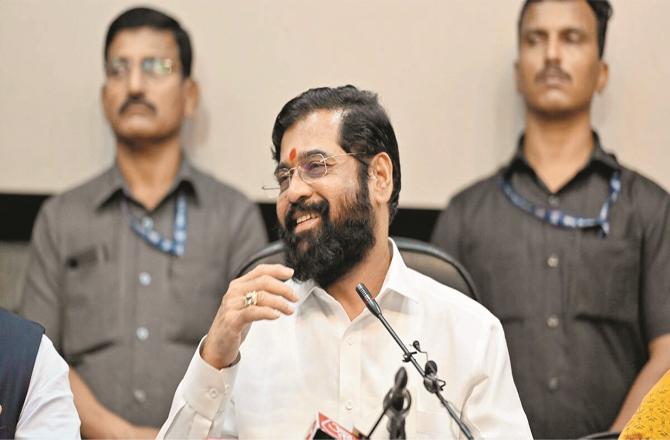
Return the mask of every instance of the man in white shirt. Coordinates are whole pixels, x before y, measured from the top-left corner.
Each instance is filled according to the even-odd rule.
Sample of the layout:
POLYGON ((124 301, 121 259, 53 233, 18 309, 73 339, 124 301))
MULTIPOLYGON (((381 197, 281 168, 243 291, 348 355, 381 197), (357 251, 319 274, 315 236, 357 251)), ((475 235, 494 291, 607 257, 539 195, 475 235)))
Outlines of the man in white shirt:
MULTIPOLYGON (((397 142, 389 119, 373 93, 349 87, 312 89, 289 101, 276 118, 273 134, 278 217, 286 246, 287 265, 262 265, 231 283, 208 333, 201 343, 175 395, 169 417, 159 433, 159 438, 254 437, 304 438, 317 412, 322 412, 346 427, 368 432, 382 409, 383 399, 403 358, 399 347, 356 294, 355 285, 364 283, 378 302, 387 320, 407 344, 416 339, 440 368, 438 375, 446 380, 444 393, 476 437, 497 438, 531 438, 530 432, 512 377, 502 326, 492 314, 466 296, 406 267, 393 241, 388 238, 389 224, 397 210, 400 187, 400 166, 397 142)), ((405 423, 408 438, 460 437, 460 430, 434 396, 426 392, 417 371, 409 371, 408 389, 413 401, 405 423)), ((382 428, 375 435, 385 435, 382 428)))
POLYGON ((21 318, 0 308, 0 438, 14 438, 18 439, 41 438, 80 439, 80 421, 73 400, 68 378, 68 366, 56 351, 51 342, 44 334, 43 328, 35 323, 21 318))

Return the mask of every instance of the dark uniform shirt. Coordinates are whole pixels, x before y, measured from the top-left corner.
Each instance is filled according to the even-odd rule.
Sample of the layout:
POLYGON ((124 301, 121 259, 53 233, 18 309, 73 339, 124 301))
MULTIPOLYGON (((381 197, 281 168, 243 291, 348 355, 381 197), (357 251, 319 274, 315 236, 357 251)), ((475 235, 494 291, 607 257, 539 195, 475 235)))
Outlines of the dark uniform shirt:
POLYGON ((514 378, 535 438, 569 438, 607 430, 616 417, 630 387, 648 357, 648 343, 656 337, 670 332, 670 195, 652 181, 619 165, 614 156, 605 152, 594 133, 595 146, 588 164, 568 183, 556 193, 551 193, 538 178, 519 149, 509 165, 456 195, 439 218, 432 241, 457 258, 471 273, 484 305, 503 322, 509 349, 514 378), (550 225, 512 204, 501 189, 501 178, 506 175, 516 192, 532 203, 583 217, 596 218, 607 197, 610 178, 615 170, 620 170, 622 189, 610 212, 611 233, 603 238, 598 229, 568 229, 550 225))
POLYGON ((234 189, 197 170, 184 159, 170 192, 153 211, 146 211, 130 197, 126 184, 116 166, 83 185, 47 201, 41 210, 33 231, 29 268, 20 309, 21 314, 44 325, 47 334, 64 357, 80 374, 102 404, 133 423, 160 426, 167 417, 175 390, 186 369, 198 342, 207 331, 231 280, 246 258, 266 244, 266 234, 257 206, 234 189), (179 257, 162 252, 147 243, 130 228, 130 215, 137 217, 166 237, 172 237, 176 198, 181 193, 185 194, 187 203, 187 238, 184 256, 179 257))

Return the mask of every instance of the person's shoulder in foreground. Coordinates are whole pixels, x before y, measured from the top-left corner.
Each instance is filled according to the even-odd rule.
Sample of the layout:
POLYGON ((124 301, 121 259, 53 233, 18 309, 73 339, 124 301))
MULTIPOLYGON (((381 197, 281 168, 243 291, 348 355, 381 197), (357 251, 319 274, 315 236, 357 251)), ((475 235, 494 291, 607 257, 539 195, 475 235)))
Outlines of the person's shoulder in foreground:
POLYGON ((51 342, 43 333, 43 329, 37 324, 23 319, 5 310, 0 308, 0 387, 0 438, 49 438, 78 439, 80 422, 74 404, 68 378, 68 367, 63 359, 58 355, 51 342))
POLYGON ((670 370, 668 370, 661 379, 649 392, 645 397, 635 413, 622 432, 619 438, 621 440, 639 440, 670 439, 670 370))

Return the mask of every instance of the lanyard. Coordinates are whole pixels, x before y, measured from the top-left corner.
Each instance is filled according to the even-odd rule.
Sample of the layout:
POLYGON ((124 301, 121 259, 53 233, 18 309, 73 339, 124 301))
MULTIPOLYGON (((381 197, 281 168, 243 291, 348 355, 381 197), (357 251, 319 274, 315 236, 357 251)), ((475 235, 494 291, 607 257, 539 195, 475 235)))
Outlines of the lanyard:
POLYGON ((159 232, 154 229, 154 225, 150 222, 142 222, 128 211, 124 201, 124 209, 129 212, 131 229, 147 243, 158 250, 165 253, 176 256, 183 256, 185 249, 187 238, 187 206, 186 197, 183 192, 180 192, 176 200, 173 227, 173 234, 172 238, 162 236, 159 232))
POLYGON ((609 191, 608 196, 601 209, 597 218, 590 218, 571 215, 557 209, 548 208, 535 205, 524 198, 514 190, 509 179, 503 176, 501 183, 501 189, 510 201, 517 207, 539 219, 554 226, 575 229, 582 229, 595 227, 600 229, 601 236, 607 236, 610 231, 609 213, 612 205, 617 199, 621 189, 620 171, 615 171, 612 176, 609 182, 609 191))

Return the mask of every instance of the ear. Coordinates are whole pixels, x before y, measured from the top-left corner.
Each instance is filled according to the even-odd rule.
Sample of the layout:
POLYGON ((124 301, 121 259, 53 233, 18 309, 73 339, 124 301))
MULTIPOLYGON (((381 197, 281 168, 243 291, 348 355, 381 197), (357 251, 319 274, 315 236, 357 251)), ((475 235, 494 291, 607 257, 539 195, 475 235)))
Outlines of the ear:
POLYGON ((517 59, 514 63, 514 67, 515 83, 517 92, 521 92, 520 82, 519 63, 517 59))
POLYGON ((191 117, 194 113, 197 107, 199 100, 199 87, 196 81, 191 78, 187 78, 183 81, 184 95, 184 116, 187 118, 191 117))
POLYGON ((601 93, 603 92, 608 82, 609 74, 609 67, 607 63, 601 60, 599 64, 599 69, 597 81, 596 86, 596 92, 601 93))
POLYGON ((111 104, 108 99, 106 83, 101 86, 100 93, 101 101, 103 112, 109 122, 114 114, 114 110, 115 109, 111 108, 111 104))
POLYGON ((370 196, 372 203, 386 206, 390 200, 393 189, 393 165, 390 157, 386 152, 376 154, 371 161, 368 168, 370 196))

